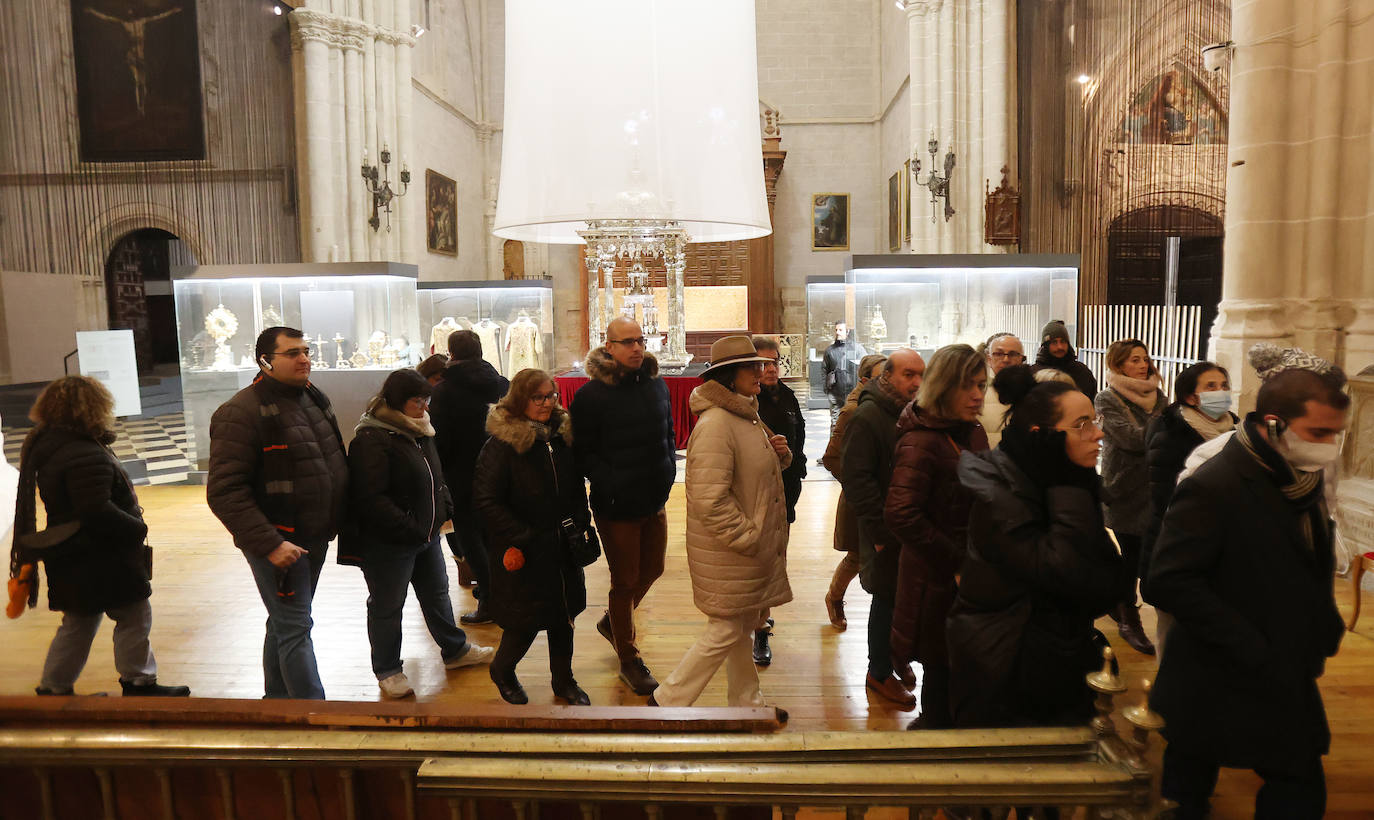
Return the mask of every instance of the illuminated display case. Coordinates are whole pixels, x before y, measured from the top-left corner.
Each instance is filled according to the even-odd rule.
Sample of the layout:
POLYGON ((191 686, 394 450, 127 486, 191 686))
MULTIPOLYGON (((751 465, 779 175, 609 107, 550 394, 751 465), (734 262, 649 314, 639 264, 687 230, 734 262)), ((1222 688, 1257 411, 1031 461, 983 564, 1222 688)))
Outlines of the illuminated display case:
POLYGON ((365 405, 391 370, 416 364, 427 349, 427 338, 420 337, 416 297, 417 266, 383 262, 326 264, 210 265, 172 269, 173 289, 181 355, 182 386, 188 430, 194 430, 200 470, 207 465, 209 420, 216 408, 253 380, 260 371, 253 355, 256 338, 264 328, 279 325, 301 329, 311 344, 312 382, 330 398, 346 441, 365 405))
POLYGON ((911 346, 928 358, 937 348, 954 343, 980 344, 995 332, 1011 331, 1023 339, 1029 356, 1034 357, 1041 328, 1051 319, 1064 319, 1072 338, 1076 338, 1079 262, 1077 255, 854 255, 844 276, 807 278, 808 323, 806 342, 812 409, 828 406, 822 386, 822 357, 834 338, 835 323, 844 320, 856 340, 855 359, 867 352, 884 352, 911 346))
POLYGON ((417 296, 419 321, 425 355, 435 352, 447 354, 447 338, 454 330, 469 329, 477 333, 482 342, 483 357, 505 376, 510 377, 525 368, 552 369, 554 350, 554 323, 552 280, 480 280, 467 282, 420 282, 417 296))

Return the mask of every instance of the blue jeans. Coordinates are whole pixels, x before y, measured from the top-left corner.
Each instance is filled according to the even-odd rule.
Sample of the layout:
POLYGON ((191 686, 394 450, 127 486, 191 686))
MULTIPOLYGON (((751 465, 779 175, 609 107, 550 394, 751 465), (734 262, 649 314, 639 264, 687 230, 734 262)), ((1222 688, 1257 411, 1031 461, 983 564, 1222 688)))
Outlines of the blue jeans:
POLYGON ((401 672, 402 614, 407 595, 407 586, 413 586, 424 620, 446 663, 458 658, 468 650, 466 635, 455 623, 449 589, 447 569, 439 538, 435 537, 417 554, 389 559, 370 559, 364 563, 363 570, 369 593, 367 604, 367 627, 371 650, 372 669, 379 681, 401 672))
POLYGON ((266 557, 246 556, 268 614, 263 647, 263 662, 265 697, 325 700, 325 693, 319 676, 311 634, 312 625, 311 606, 321 571, 327 557, 328 547, 326 543, 317 545, 297 544, 308 551, 308 557, 293 564, 285 573, 293 595, 284 598, 278 594, 278 570, 266 557))

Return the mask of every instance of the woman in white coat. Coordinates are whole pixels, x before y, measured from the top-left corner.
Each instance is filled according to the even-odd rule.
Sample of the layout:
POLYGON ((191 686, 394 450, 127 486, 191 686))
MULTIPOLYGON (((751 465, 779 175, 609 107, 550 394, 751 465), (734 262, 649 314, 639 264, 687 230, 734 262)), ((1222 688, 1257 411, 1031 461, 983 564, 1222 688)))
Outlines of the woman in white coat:
MULTIPOLYGON (((753 633, 770 609, 793 599, 786 572, 788 529, 781 472, 792 459, 784 436, 772 434, 758 417, 757 400, 763 363, 748 336, 727 336, 712 344, 710 365, 703 373, 704 383, 693 391, 689 406, 700 418, 689 439, 686 465, 687 553, 696 606, 709 618, 704 632, 650 699, 651 705, 684 706, 693 704, 722 664, 726 665, 730 706, 765 706, 752 654, 753 633)), ((785 710, 777 709, 780 722, 788 719, 785 710)))

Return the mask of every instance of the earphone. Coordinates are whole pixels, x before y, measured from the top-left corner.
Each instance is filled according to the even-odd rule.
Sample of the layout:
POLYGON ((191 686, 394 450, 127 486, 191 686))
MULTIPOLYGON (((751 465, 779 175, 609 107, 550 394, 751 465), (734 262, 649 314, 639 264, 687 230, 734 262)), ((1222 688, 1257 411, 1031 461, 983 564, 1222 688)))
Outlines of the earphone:
POLYGON ((269 371, 273 371, 273 366, 268 360, 266 355, 259 356, 259 361, 263 368, 269 371))

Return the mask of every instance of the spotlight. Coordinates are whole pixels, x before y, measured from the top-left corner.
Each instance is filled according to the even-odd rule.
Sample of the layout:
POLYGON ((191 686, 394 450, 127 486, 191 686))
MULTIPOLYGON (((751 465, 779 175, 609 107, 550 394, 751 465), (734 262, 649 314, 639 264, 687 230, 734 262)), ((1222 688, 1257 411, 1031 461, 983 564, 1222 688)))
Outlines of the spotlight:
POLYGON ((1077 83, 1081 85, 1087 85, 1091 81, 1091 77, 1086 74, 1080 74, 1076 79, 1077 83))
POLYGON ((411 33, 413 37, 418 38, 425 34, 427 30, 424 26, 417 24, 413 24, 411 27, 411 33))

